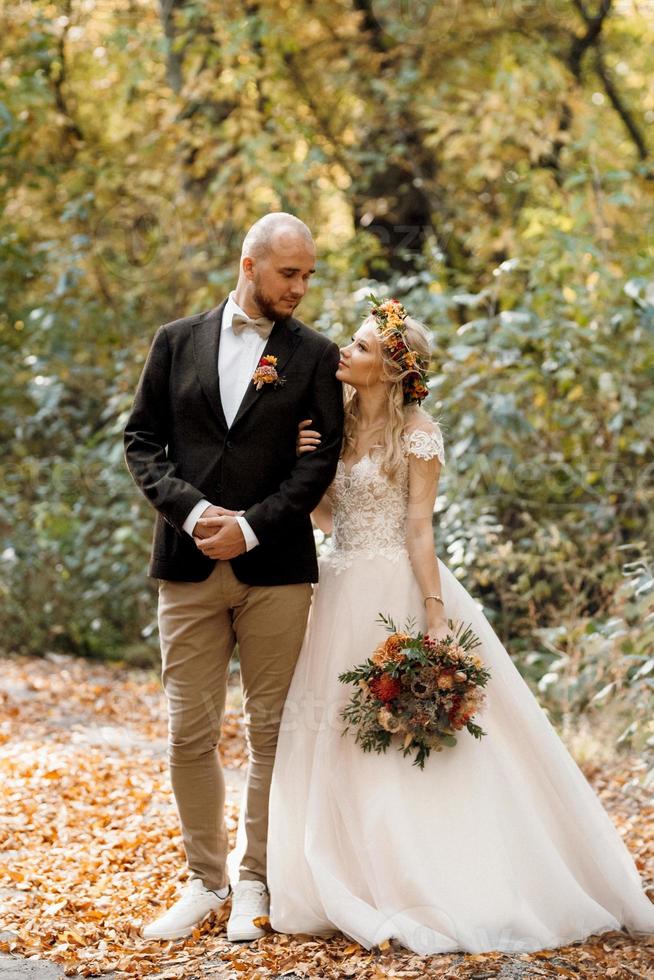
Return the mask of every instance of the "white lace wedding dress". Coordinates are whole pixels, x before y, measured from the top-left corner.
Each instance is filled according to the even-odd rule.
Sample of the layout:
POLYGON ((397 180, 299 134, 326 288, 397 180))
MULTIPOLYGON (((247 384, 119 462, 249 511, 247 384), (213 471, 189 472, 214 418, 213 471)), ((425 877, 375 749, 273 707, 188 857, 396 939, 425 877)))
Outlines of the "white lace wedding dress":
POLYGON ((284 710, 271 788, 268 846, 268 883, 271 894, 271 926, 282 933, 324 933, 338 929, 367 948, 391 937, 417 953, 502 950, 532 951, 562 944, 625 925, 631 933, 654 933, 654 906, 646 895, 631 856, 606 811, 557 734, 474 599, 439 558, 442 591, 447 617, 471 623, 483 644, 475 650, 491 672, 486 704, 478 720, 487 734, 477 741, 463 729, 456 746, 430 755, 422 772, 392 746, 385 754, 364 753, 350 732, 343 737, 340 713, 352 690, 337 679, 339 673, 368 658, 387 633, 376 617, 383 611, 401 627, 411 615, 425 629, 423 598, 413 574, 404 539, 409 453, 444 460, 442 435, 438 426, 433 432, 419 431, 404 439, 403 479, 395 487, 384 478, 374 456, 364 456, 347 474, 341 460, 331 491, 333 502, 333 548, 322 558, 307 632, 284 710))

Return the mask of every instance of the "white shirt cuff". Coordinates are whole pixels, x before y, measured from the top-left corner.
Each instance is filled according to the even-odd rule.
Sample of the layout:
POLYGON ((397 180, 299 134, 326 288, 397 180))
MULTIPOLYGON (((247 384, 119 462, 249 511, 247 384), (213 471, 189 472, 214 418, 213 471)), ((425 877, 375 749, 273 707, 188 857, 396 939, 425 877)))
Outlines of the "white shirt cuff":
POLYGON ((207 507, 211 506, 210 502, 204 499, 197 503, 188 515, 183 524, 183 529, 191 536, 193 536, 193 531, 197 522, 197 521, 207 507))
POLYGON ((242 531, 246 545, 246 551, 250 550, 259 544, 259 541, 256 535, 247 521, 243 516, 237 516, 236 519, 242 531))

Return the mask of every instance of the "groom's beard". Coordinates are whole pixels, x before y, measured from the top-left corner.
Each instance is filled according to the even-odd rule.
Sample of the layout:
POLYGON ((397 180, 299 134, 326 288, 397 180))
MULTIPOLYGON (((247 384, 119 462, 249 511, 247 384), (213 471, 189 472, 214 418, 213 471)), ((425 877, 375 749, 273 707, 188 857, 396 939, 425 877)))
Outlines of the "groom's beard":
POLYGON ((255 282, 254 286, 253 297, 255 303, 262 315, 273 321, 287 318, 292 316, 300 301, 298 300, 292 309, 287 306, 277 306, 274 300, 263 291, 259 284, 255 282))

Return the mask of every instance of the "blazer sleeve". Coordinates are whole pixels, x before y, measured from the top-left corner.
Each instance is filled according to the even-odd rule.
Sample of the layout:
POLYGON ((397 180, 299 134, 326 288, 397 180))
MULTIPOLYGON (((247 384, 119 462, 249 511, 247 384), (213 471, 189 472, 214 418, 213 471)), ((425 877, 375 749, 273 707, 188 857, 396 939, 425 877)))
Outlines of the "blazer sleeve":
POLYGON ((340 356, 339 349, 336 344, 331 343, 325 350, 314 372, 308 416, 314 421, 312 427, 317 429, 323 434, 319 448, 298 458, 288 478, 281 483, 278 490, 248 509, 244 516, 262 544, 277 542, 286 522, 306 515, 314 510, 334 478, 341 449, 343 432, 343 393, 341 383, 335 376, 340 356))
POLYGON ((169 382, 171 363, 171 355, 168 337, 164 324, 156 332, 138 384, 132 407, 124 431, 124 451, 126 464, 135 482, 148 501, 179 534, 183 534, 183 523, 192 509, 205 496, 198 489, 176 475, 176 467, 167 455, 170 412, 169 399, 169 382))

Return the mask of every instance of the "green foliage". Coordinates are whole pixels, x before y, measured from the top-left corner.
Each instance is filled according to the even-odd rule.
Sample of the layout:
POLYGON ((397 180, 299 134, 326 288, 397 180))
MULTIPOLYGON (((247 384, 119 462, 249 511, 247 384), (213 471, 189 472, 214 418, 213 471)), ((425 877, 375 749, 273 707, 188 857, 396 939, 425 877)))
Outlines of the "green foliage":
MULTIPOLYGON (((524 673, 538 679, 537 687, 539 700, 557 723, 565 725, 584 714, 590 726, 601 726, 609 711, 618 746, 627 746, 645 752, 654 748, 654 725, 651 708, 654 691, 654 571, 651 554, 642 541, 620 548, 624 553, 638 556, 623 565, 623 578, 607 606, 596 616, 579 619, 570 629, 552 626, 537 630, 535 636, 541 649, 526 654, 523 660, 524 673)), ((654 783, 654 764, 647 775, 649 784, 654 783)))

